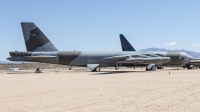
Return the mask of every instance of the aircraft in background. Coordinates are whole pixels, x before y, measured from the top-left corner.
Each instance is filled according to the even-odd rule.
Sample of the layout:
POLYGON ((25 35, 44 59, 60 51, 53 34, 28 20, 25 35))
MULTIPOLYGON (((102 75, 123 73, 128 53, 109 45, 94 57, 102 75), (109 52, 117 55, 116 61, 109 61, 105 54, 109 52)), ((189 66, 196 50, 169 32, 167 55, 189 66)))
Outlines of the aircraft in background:
MULTIPOLYGON (((165 68, 163 66, 179 67, 182 67, 190 69, 194 69, 195 66, 190 64, 189 66, 187 63, 192 62, 190 61, 195 59, 193 57, 189 55, 184 52, 145 52, 148 53, 153 53, 154 55, 166 57, 170 57, 171 60, 169 62, 161 64, 156 64, 157 68, 157 69, 161 69, 165 68)), ((123 34, 119 34, 122 50, 123 51, 134 51, 134 52, 136 51, 133 47, 125 37, 123 34)))
POLYGON ((151 53, 141 52, 110 52, 112 51, 106 52, 101 52, 69 51, 59 51, 38 27, 32 22, 22 22, 21 24, 27 51, 25 52, 20 52, 16 51, 14 52, 10 52, 11 57, 7 58, 8 60, 13 61, 18 61, 39 62, 44 63, 59 64, 71 66, 78 66, 87 67, 92 71, 100 72, 101 67, 108 67, 115 66, 115 69, 118 70, 120 65, 121 66, 125 66, 146 65, 146 69, 149 70, 156 70, 156 68, 155 64, 161 64, 166 63, 170 61, 170 57, 158 57, 151 53))

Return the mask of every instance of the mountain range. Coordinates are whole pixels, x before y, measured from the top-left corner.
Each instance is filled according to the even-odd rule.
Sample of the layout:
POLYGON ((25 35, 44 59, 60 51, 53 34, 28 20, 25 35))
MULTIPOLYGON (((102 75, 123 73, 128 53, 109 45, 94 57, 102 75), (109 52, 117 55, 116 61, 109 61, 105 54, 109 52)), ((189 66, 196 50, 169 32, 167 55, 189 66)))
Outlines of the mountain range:
POLYGON ((23 62, 18 62, 6 61, 1 61, 0 59, 0 64, 21 64, 23 62))
POLYGON ((158 51, 165 52, 171 51, 174 52, 184 52, 191 56, 195 58, 200 58, 200 52, 197 52, 185 50, 184 49, 180 50, 175 50, 177 49, 173 50, 170 50, 162 48, 146 48, 148 49, 143 49, 139 51, 145 51, 149 52, 152 51, 157 52, 155 51, 160 52, 158 51))

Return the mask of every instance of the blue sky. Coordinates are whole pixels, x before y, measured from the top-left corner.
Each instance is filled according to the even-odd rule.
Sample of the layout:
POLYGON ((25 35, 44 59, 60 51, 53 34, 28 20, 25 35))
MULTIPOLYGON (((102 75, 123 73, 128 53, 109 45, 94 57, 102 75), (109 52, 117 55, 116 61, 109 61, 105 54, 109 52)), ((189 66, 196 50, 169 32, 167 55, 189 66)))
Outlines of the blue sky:
POLYGON ((24 51, 26 50, 20 24, 20 22, 34 22, 54 44, 60 51, 67 51, 75 49, 78 51, 121 51, 121 48, 119 38, 119 34, 124 34, 133 46, 137 49, 141 49, 153 47, 172 49, 185 49, 200 52, 200 0, 83 0, 59 0, 55 1, 47 0, 5 0, 1 0, 0 3, 0 42, 0 60, 5 60, 9 56, 8 51, 24 51))

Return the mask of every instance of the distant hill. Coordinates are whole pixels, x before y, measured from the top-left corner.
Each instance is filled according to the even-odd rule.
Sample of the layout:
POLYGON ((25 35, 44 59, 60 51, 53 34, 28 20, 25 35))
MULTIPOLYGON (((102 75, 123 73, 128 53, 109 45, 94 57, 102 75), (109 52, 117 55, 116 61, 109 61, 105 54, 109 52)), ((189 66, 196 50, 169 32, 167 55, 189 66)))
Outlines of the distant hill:
POLYGON ((0 64, 6 64, 8 62, 6 61, 1 61, 0 59, 0 64))
POLYGON ((0 64, 21 64, 23 62, 18 62, 6 61, 1 61, 0 59, 0 64))
POLYGON ((143 49, 139 51, 164 51, 162 52, 166 51, 164 52, 169 51, 180 52, 184 52, 191 56, 193 56, 195 58, 200 58, 200 52, 197 52, 185 50, 184 49, 180 50, 169 50, 162 48, 146 48, 148 49, 143 49))

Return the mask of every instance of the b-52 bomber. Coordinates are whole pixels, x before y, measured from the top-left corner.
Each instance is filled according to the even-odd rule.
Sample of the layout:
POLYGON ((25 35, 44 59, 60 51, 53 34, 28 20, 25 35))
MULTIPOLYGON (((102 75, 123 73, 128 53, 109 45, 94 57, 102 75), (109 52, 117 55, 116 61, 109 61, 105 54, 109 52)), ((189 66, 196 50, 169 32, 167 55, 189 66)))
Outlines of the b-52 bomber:
POLYGON ((110 67, 114 66, 117 71, 119 68, 119 66, 124 66, 127 64, 138 65, 142 65, 140 64, 146 65, 147 69, 150 70, 154 70, 156 69, 154 65, 157 64, 161 64, 166 63, 170 61, 170 58, 166 56, 156 56, 156 55, 152 53, 140 52, 125 52, 127 51, 114 52, 108 51, 110 52, 101 52, 73 51, 58 51, 58 50, 53 44, 37 26, 32 22, 22 22, 21 25, 24 37, 26 47, 27 51, 25 52, 21 52, 17 51, 13 52, 9 52, 11 57, 8 58, 8 60, 13 61, 18 61, 39 62, 44 63, 59 64, 73 66, 87 67, 92 71, 100 72, 102 66, 103 67, 110 67))
MULTIPOLYGON (((193 63, 191 62, 196 63, 191 60, 195 60, 194 59, 193 57, 189 55, 184 52, 170 52, 172 51, 168 52, 157 52, 151 51, 153 52, 149 51, 151 52, 145 52, 148 53, 153 53, 155 55, 159 56, 170 57, 171 60, 170 61, 166 63, 162 63, 156 64, 156 65, 158 69, 162 69, 164 65, 165 66, 178 67, 182 67, 190 69, 194 69, 195 66, 188 63, 193 63)), ((128 41, 123 34, 119 34, 122 50, 123 51, 130 51, 134 52, 136 51, 133 47, 128 41)))

